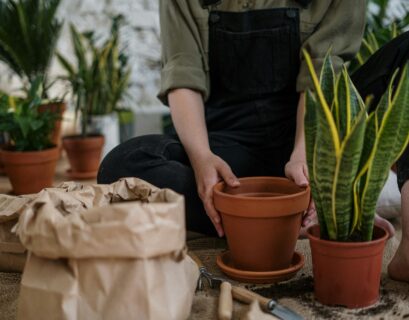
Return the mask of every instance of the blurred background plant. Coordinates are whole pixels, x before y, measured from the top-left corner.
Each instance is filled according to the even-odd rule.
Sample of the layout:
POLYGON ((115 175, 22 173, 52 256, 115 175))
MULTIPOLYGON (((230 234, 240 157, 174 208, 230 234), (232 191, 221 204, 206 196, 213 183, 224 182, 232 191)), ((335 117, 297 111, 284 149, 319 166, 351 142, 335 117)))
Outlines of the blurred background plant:
POLYGON ((361 48, 356 57, 350 64, 349 71, 352 73, 362 65, 382 46, 404 32, 408 30, 409 22, 409 1, 405 0, 395 1, 397 0, 369 0, 367 3, 367 23, 364 37, 361 48))
POLYGON ((119 15, 112 18, 111 35, 101 46, 98 46, 98 39, 94 32, 86 32, 80 33, 73 24, 70 26, 71 38, 74 49, 76 61, 76 67, 69 60, 59 53, 57 53, 57 58, 67 73, 62 79, 68 80, 72 88, 75 99, 75 105, 76 117, 81 116, 81 135, 86 137, 87 131, 87 127, 92 116, 105 115, 110 114, 117 110, 121 101, 126 98, 130 80, 131 69, 128 65, 128 57, 125 53, 124 48, 120 48, 120 28, 123 17, 119 15))
POLYGON ((60 0, 0 0, 0 60, 4 62, 13 72, 21 78, 26 94, 33 85, 32 84, 39 76, 43 79, 42 87, 44 88, 41 98, 48 98, 48 90, 53 83, 48 76, 48 71, 52 60, 63 23, 55 15, 60 4, 60 0))
POLYGON ((0 132, 7 133, 9 139, 7 147, 14 151, 39 151, 53 147, 51 142, 50 135, 54 127, 55 122, 59 115, 49 111, 40 112, 38 108, 42 100, 41 98, 43 90, 42 86, 44 79, 39 76, 32 80, 32 85, 29 89, 27 98, 21 99, 3 94, 0 98, 0 132))

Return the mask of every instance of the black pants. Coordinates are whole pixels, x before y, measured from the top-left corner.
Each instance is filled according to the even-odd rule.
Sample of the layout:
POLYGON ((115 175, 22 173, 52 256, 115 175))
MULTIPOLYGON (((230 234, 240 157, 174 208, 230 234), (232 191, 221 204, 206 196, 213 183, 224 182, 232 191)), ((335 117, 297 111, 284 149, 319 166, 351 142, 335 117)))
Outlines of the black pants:
MULTIPOLYGON (((194 174, 185 151, 177 136, 171 135, 149 135, 132 139, 120 145, 108 154, 101 164, 98 176, 98 183, 106 184, 114 182, 123 177, 137 177, 149 182, 161 188, 170 188, 181 194, 185 195, 186 203, 186 221, 188 230, 199 232, 211 235, 216 235, 215 230, 205 212, 201 201, 198 196, 194 174)), ((219 156, 229 164, 236 175, 240 177, 249 176, 284 176, 283 168, 292 151, 292 144, 280 148, 269 147, 250 147, 226 138, 221 134, 211 134, 209 138, 210 146, 213 153, 219 156)))

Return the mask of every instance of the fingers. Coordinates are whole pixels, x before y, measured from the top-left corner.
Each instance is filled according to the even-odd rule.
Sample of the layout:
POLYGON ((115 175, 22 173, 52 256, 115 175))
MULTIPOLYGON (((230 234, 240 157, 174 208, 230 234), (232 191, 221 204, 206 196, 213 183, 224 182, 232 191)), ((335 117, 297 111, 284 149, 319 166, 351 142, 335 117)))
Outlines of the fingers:
POLYGON ((305 187, 309 185, 308 178, 308 171, 305 163, 299 162, 288 162, 285 168, 286 177, 294 181, 297 185, 301 187, 305 187))
POLYGON ((306 176, 302 167, 299 169, 294 171, 293 175, 293 179, 296 184, 301 187, 305 187, 308 186, 308 180, 306 176))
POLYGON ((208 198, 203 201, 205 209, 207 214, 211 220, 220 238, 224 236, 224 231, 221 223, 221 219, 219 214, 214 207, 213 200, 212 198, 208 198))
POLYGON ((241 184, 240 183, 238 179, 234 174, 231 169, 229 165, 223 161, 220 161, 217 166, 217 169, 219 174, 224 181, 231 187, 237 187, 241 184))
POLYGON ((213 201, 213 187, 215 183, 211 182, 212 181, 207 181, 200 187, 199 188, 198 192, 201 199, 203 203, 206 213, 212 222, 219 236, 222 237, 224 236, 224 231, 222 225, 220 216, 216 209, 215 209, 213 201))
POLYGON ((303 227, 307 227, 313 224, 317 223, 317 215, 314 201, 311 199, 309 206, 306 213, 303 218, 302 225, 303 227))

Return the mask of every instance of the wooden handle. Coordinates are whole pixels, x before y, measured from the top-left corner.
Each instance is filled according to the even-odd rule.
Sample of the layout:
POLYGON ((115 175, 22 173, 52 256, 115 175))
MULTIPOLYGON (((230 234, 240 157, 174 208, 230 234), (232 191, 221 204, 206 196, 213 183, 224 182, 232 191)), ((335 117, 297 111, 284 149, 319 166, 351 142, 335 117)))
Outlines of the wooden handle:
POLYGON ((220 287, 220 291, 219 304, 218 314, 219 320, 230 320, 232 319, 233 311, 233 303, 232 292, 232 288, 231 284, 227 282, 223 282, 220 287))
POLYGON ((204 264, 203 263, 200 259, 195 253, 191 252, 188 253, 188 254, 194 261, 197 265, 199 269, 202 268, 204 268, 204 264))
POLYGON ((247 304, 251 304, 254 301, 258 301, 261 307, 264 311, 268 311, 268 305, 270 301, 270 299, 262 297, 262 296, 258 294, 244 288, 233 286, 232 289, 232 295, 235 299, 239 301, 247 304))

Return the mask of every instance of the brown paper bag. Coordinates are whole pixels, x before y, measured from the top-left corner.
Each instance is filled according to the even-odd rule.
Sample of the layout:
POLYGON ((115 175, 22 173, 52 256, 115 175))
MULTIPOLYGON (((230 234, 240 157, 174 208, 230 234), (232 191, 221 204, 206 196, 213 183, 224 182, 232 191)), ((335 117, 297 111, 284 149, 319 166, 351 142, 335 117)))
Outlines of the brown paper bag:
POLYGON ((23 270, 26 258, 25 249, 22 245, 18 237, 12 231, 18 220, 18 214, 27 203, 31 201, 32 196, 26 196, 22 197, 10 196, 1 194, 0 197, 0 272, 22 272, 23 270))
POLYGON ((71 183, 65 184, 58 188, 45 190, 24 209, 19 220, 17 231, 23 244, 30 252, 23 275, 18 308, 18 319, 153 319, 185 319, 189 316, 198 274, 197 266, 185 253, 184 198, 170 190, 162 190, 138 179, 125 179, 111 185, 82 186, 71 183))

